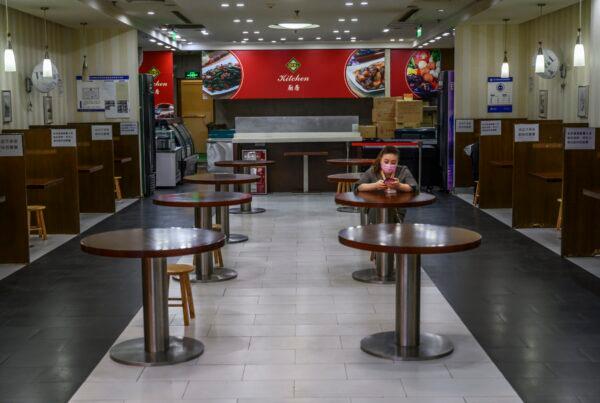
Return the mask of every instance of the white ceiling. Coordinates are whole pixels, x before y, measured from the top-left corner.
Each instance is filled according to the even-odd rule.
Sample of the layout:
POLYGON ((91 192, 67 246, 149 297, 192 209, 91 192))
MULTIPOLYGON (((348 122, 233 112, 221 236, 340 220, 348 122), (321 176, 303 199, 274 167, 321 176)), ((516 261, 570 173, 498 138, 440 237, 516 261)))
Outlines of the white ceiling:
POLYGON ((539 17, 540 9, 538 5, 540 3, 547 4, 543 8, 544 15, 558 10, 578 2, 578 0, 543 0, 539 1, 533 0, 526 1, 520 0, 502 0, 492 7, 470 19, 467 23, 480 24, 495 24, 502 23, 503 18, 510 18, 510 24, 519 24, 539 17))

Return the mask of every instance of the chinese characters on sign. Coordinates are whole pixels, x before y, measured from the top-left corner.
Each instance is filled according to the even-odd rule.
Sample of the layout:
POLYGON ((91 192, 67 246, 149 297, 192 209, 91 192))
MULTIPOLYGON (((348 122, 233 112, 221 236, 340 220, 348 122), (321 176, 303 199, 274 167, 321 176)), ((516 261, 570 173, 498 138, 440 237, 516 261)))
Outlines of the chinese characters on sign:
POLYGON ((513 109, 512 105, 513 85, 513 78, 488 77, 488 113, 511 113, 513 109))
POLYGON ((539 124, 515 124, 515 135, 514 142, 539 142, 539 124))
POLYGON ((595 128, 589 128, 578 127, 574 128, 565 128, 565 150, 595 150, 595 128))
POLYGON ((491 120, 489 121, 481 121, 480 124, 480 135, 484 136, 501 135, 502 129, 502 125, 500 120, 491 120))
POLYGON ((22 134, 8 134, 6 135, 0 135, 0 157, 8 157, 23 156, 23 151, 22 134))
POLYGON ((120 135, 123 136, 135 136, 139 135, 138 122, 134 121, 130 122, 121 122, 120 125, 120 135))
POLYGON ((104 140, 112 140, 112 126, 110 125, 92 125, 91 130, 91 136, 93 141, 104 140))
POLYGON ((76 147, 76 129, 51 129, 51 143, 52 147, 76 147))
POLYGON ((474 121, 471 119, 457 119, 456 122, 456 133, 473 133, 474 131, 474 121))

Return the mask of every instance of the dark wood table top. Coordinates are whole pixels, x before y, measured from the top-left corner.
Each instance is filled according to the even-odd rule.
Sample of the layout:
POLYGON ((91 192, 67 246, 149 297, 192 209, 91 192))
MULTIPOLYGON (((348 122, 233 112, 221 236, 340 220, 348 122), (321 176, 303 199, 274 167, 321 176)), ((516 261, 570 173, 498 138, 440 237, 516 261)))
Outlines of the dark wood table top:
POLYGON ((214 166, 225 167, 232 167, 237 168, 262 166, 271 165, 276 162, 272 160, 224 160, 215 162, 214 166))
POLYGON ((79 165, 78 168, 78 172, 83 173, 92 173, 97 172, 103 169, 105 167, 101 164, 97 165, 79 165))
POLYGON ((283 153, 284 157, 306 156, 327 156, 330 154, 326 151, 295 151, 291 152, 285 152, 283 153))
POLYGON ((513 161, 507 160, 497 160, 495 161, 493 160, 488 162, 492 165, 506 168, 513 167, 514 163, 513 161))
POLYGON ((132 157, 122 156, 124 157, 119 157, 115 156, 114 158, 114 162, 123 164, 132 161, 132 157))
POLYGON ((333 182, 337 183, 340 182, 349 183, 353 183, 359 180, 362 174, 358 173, 339 173, 341 174, 336 174, 328 175, 327 178, 329 182, 333 182))
POLYGON ((156 228, 144 229, 138 228, 104 232, 88 236, 81 240, 81 249, 88 253, 102 256, 122 258, 149 258, 178 256, 194 254, 205 252, 220 248, 224 245, 225 237, 223 233, 203 229, 189 228, 156 228))
POLYGON ((235 192, 189 192, 191 193, 167 194, 158 195, 153 198, 153 203, 159 205, 175 207, 207 207, 226 206, 244 204, 252 201, 252 194, 235 192))
POLYGON ((185 182, 201 184, 238 184, 251 183, 260 181, 260 176, 256 175, 244 174, 216 173, 203 173, 183 177, 185 182))
POLYGON ((338 237, 341 244, 352 248, 370 251, 400 254, 436 254, 458 252, 476 248, 481 244, 481 235, 473 231, 461 228, 424 224, 376 224, 347 228, 340 231, 338 237))
POLYGON ((45 189, 63 182, 64 178, 60 177, 58 178, 27 178, 26 185, 27 189, 45 189))
POLYGON ((361 166, 368 165, 372 165, 374 161, 374 159, 356 158, 350 158, 346 159, 329 159, 325 162, 336 165, 350 166, 357 165, 361 166))
POLYGON ((421 194, 399 192, 393 195, 389 195, 382 191, 366 192, 348 192, 335 195, 335 203, 348 206, 367 208, 394 208, 417 207, 431 204, 437 199, 434 195, 427 193, 419 193, 421 194))
POLYGON ((583 193, 585 196, 600 200, 600 188, 594 188, 590 189, 583 189, 583 193))
POLYGON ((529 172, 529 175, 536 177, 536 178, 544 180, 550 182, 561 182, 563 178, 563 173, 561 172, 556 171, 554 172, 529 172))

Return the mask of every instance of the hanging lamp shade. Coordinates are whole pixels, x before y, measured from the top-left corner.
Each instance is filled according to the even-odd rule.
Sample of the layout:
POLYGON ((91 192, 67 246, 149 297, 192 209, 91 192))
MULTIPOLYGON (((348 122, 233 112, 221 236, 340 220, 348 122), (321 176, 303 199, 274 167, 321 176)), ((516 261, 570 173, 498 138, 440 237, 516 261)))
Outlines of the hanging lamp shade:
POLYGON ((539 44, 538 51, 535 61, 535 73, 544 73, 545 71, 545 60, 542 46, 542 42, 540 40, 539 44))
POLYGON ((16 61, 14 51, 13 51, 11 39, 9 33, 7 43, 7 47, 4 52, 4 71, 7 72, 16 72, 16 61))
POLYGON ((89 70, 85 54, 83 58, 82 71, 82 80, 85 81, 89 81, 89 70))
POLYGON ((509 78, 510 76, 510 69, 508 61, 507 52, 505 52, 503 62, 501 66, 501 78, 509 78))
POLYGON ((45 55, 43 60, 42 69, 42 77, 47 78, 51 78, 53 75, 52 63, 50 59, 48 52, 46 48, 45 55))

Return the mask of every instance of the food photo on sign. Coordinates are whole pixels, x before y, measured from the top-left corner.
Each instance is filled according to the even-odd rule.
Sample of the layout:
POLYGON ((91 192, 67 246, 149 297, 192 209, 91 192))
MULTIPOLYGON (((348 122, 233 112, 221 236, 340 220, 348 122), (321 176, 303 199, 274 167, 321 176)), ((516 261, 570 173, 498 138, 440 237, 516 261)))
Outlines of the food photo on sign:
POLYGON ((202 71, 203 91, 210 96, 223 99, 232 97, 239 88, 242 81, 242 71, 240 63, 236 56, 232 52, 219 50, 220 51, 204 51, 202 57, 202 71))
POLYGON ((440 49, 422 50, 393 49, 391 52, 391 75, 390 92, 391 96, 411 96, 415 99, 427 100, 436 97, 439 91, 439 82, 441 74, 441 53, 440 49))
POLYGON ((383 96, 385 92, 385 49, 358 49, 352 53, 348 60, 346 70, 346 80, 350 89, 359 97, 379 96, 383 96))

